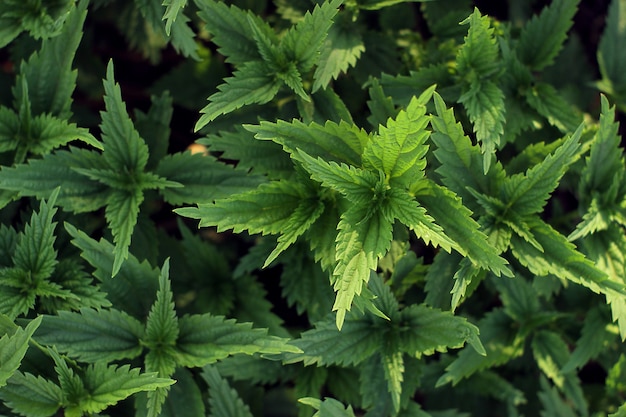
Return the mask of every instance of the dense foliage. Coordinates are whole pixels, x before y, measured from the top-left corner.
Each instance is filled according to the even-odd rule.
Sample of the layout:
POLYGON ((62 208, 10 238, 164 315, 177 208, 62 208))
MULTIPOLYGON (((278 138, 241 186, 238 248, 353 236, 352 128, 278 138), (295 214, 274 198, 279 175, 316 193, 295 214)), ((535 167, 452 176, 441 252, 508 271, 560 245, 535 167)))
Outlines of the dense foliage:
POLYGON ((619 122, 626 107, 626 0, 612 0, 594 14, 582 0, 485 2, 386 0, 3 0, 0 9, 0 416, 129 416, 224 417, 279 416, 457 417, 464 416, 626 416, 626 176, 619 122), (603 19, 591 33, 573 25, 582 12, 603 19))

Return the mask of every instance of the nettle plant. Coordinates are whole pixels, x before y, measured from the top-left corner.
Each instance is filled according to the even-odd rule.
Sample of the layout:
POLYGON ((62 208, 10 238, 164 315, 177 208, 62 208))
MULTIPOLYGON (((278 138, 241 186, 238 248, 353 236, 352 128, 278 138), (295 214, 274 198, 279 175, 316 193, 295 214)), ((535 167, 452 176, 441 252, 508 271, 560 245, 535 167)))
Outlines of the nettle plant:
POLYGON ((598 44, 580 37, 572 22, 582 8, 579 0, 511 1, 484 12, 469 0, 276 0, 272 1, 156 0, 10 1, 0 4, 0 92, 0 416, 68 416, 371 416, 626 416, 626 167, 620 146, 619 119, 626 106, 626 2, 611 0, 598 44), (136 104, 126 74, 142 64, 150 79, 136 104), (205 152, 185 151, 195 141, 205 152), (592 47, 598 64, 586 64, 592 47))

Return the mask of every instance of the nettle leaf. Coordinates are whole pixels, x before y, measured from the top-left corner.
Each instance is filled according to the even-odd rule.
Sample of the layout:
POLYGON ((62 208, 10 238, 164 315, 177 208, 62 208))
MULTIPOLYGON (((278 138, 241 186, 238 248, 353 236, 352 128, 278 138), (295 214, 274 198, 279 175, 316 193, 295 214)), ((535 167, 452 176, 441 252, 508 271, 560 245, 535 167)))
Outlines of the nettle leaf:
POLYGON ((582 195, 596 191, 607 192, 615 176, 619 173, 625 171, 624 161, 620 151, 619 123, 615 119, 615 106, 609 107, 609 103, 605 95, 601 95, 601 111, 598 129, 595 135, 585 167, 582 172, 582 178, 580 189, 582 195))
POLYGON ((306 92, 305 92, 301 74, 298 70, 295 62, 289 62, 284 69, 280 72, 276 74, 276 77, 284 82, 285 86, 286 85, 297 94, 299 100, 303 100, 310 103, 310 98, 306 92))
POLYGON ((561 373, 566 374, 582 367, 591 359, 597 358, 601 353, 606 351, 610 344, 614 342, 616 336, 612 330, 613 325, 609 324, 608 318, 600 308, 592 308, 585 316, 580 338, 576 342, 574 350, 566 363, 562 366, 561 373))
POLYGON ((332 20, 337 13, 342 0, 331 0, 320 5, 316 5, 313 12, 307 12, 302 19, 296 25, 289 29, 281 40, 281 47, 289 60, 296 63, 299 72, 303 74, 310 70, 319 59, 320 50, 332 24, 332 20))
POLYGON ((416 200, 425 207, 427 211, 443 229, 446 235, 456 242, 461 249, 461 254, 469 257, 472 263, 483 269, 488 269, 498 276, 503 275, 512 277, 512 273, 507 266, 507 261, 498 255, 498 250, 491 245, 487 237, 480 229, 480 225, 472 219, 470 210, 465 207, 457 196, 449 190, 428 181, 420 181, 424 184, 415 193, 416 200))
POLYGON ((338 164, 332 161, 329 163, 319 157, 315 159, 303 151, 298 151, 298 157, 303 163, 303 167, 311 174, 311 178, 321 183, 324 187, 332 189, 342 194, 355 200, 354 202, 363 204, 367 201, 371 201, 376 191, 377 184, 381 181, 380 177, 370 171, 344 164, 338 164))
POLYGON ((15 90, 17 115, 11 115, 5 111, 3 115, 3 134, 4 138, 2 146, 6 151, 15 150, 14 162, 22 162, 29 154, 45 154, 56 148, 73 140, 77 139, 97 148, 101 149, 102 145, 91 135, 87 129, 79 128, 74 124, 47 113, 33 116, 29 97, 26 78, 21 78, 21 84, 17 85, 15 90))
MULTIPOLYGON (((615 282, 619 285, 624 284, 624 274, 626 271, 626 260, 624 256, 626 249, 626 238, 623 234, 621 228, 612 228, 607 230, 594 233, 583 240, 582 244, 584 251, 595 264, 597 268, 606 273, 611 281, 615 282)), ((606 299, 608 304, 610 304, 613 320, 617 322, 620 335, 622 339, 626 339, 626 300, 618 293, 606 293, 606 299)))
POLYGON ((571 402, 564 399, 556 388, 548 382, 547 378, 542 375, 540 378, 539 383, 541 390, 537 394, 543 408, 540 415, 543 417, 554 415, 560 415, 564 417, 574 417, 578 415, 573 409, 571 402))
POLYGON ((174 380, 166 378, 158 378, 156 373, 141 373, 140 369, 136 368, 131 369, 129 365, 117 366, 114 365, 108 366, 105 361, 99 361, 94 364, 89 366, 85 369, 83 379, 85 387, 89 394, 87 398, 83 399, 78 404, 82 412, 91 413, 97 413, 136 393, 144 391, 152 391, 156 389, 169 386, 175 383, 174 380))
POLYGON ((541 70, 553 63, 556 56, 560 51, 567 37, 567 33, 573 24, 573 18, 577 10, 579 0, 555 0, 549 6, 545 7, 539 15, 535 15, 522 29, 517 47, 517 53, 521 61, 533 70, 541 70))
POLYGON ((399 319, 401 324, 398 336, 400 350, 412 356, 430 355, 436 352, 445 352, 449 348, 459 348, 468 343, 479 356, 486 356, 485 350, 479 338, 479 329, 462 317, 454 316, 451 312, 443 311, 422 305, 411 305, 401 311, 399 319))
POLYGON ((132 359, 140 355, 143 349, 139 342, 144 333, 144 326, 136 319, 121 311, 115 310, 96 310, 88 308, 83 308, 78 312, 61 311, 55 316, 45 316, 42 324, 37 331, 35 337, 38 342, 55 346, 62 352, 66 352, 71 356, 87 362, 95 362, 99 360, 110 361, 124 359, 132 359))
POLYGON ((327 88, 318 90, 310 95, 311 100, 310 104, 304 111, 302 110, 304 104, 302 100, 298 100, 297 103, 299 110, 304 122, 309 123, 313 121, 319 124, 323 124, 330 120, 336 123, 343 121, 354 126, 354 122, 351 113, 343 99, 332 89, 327 88))
POLYGON ((64 414, 70 417, 82 415, 79 403, 83 397, 87 397, 88 393, 80 376, 75 373, 73 368, 68 367, 66 358, 60 356, 56 350, 52 348, 48 348, 48 353, 52 358, 55 365, 54 369, 57 375, 59 383, 64 395, 64 400, 62 405, 64 408, 64 414))
POLYGON ((341 215, 341 219, 337 227, 339 231, 336 240, 336 264, 333 274, 333 286, 337 294, 333 307, 333 311, 337 311, 337 325, 340 330, 346 314, 351 309, 353 301, 363 292, 363 284, 367 284, 371 272, 376 269, 378 259, 388 251, 393 237, 393 219, 386 215, 384 210, 377 206, 382 203, 375 201, 373 209, 364 201, 360 201, 341 215))
POLYGON ((0 47, 4 47, 20 34, 23 30, 27 30, 36 39, 48 38, 59 34, 69 11, 74 2, 69 0, 60 0, 44 5, 37 3, 33 4, 20 2, 19 0, 8 0, 0 6, 0 20, 2 23, 0 33, 0 47))
POLYGON ((158 286, 159 271, 151 266, 147 261, 140 262, 131 254, 121 267, 119 272, 115 279, 111 279, 113 266, 115 257, 114 252, 114 246, 104 238, 96 241, 67 222, 63 225, 72 238, 71 243, 81 250, 81 256, 95 269, 92 275, 100 281, 100 288, 107 293, 107 297, 115 307, 128 313, 142 320, 147 317, 156 297, 158 286), (142 294, 142 297, 137 297, 136 294, 142 294))
POLYGON ((460 92, 460 88, 454 85, 458 82, 455 78, 448 63, 440 63, 426 66, 416 71, 410 71, 408 75, 401 75, 393 76, 384 73, 381 75, 380 82, 384 90, 393 100, 396 105, 407 105, 416 94, 424 91, 432 85, 437 85, 440 94, 449 99, 458 99, 460 92))
POLYGON ((463 256, 457 251, 449 254, 443 251, 441 251, 436 254, 433 261, 428 267, 425 278, 426 282, 425 286, 426 296, 424 303, 435 308, 444 309, 450 308, 452 300, 452 291, 454 284, 454 277, 459 269, 463 256))
POLYGON ((314 79, 312 90, 314 92, 327 87, 332 79, 337 79, 339 74, 347 72, 348 69, 355 66, 357 61, 365 50, 365 46, 360 32, 355 30, 354 26, 346 22, 347 18, 342 18, 343 14, 337 16, 337 21, 328 30, 327 36, 321 48, 319 59, 313 78, 314 79))
POLYGON ((303 362, 305 366, 315 364, 323 366, 328 365, 340 365, 344 366, 360 364, 378 351, 380 347, 382 334, 373 327, 371 320, 351 314, 346 319, 341 330, 338 329, 332 316, 328 316, 315 324, 315 328, 302 333, 299 339, 294 340, 292 344, 300 348, 303 353, 285 355, 285 363, 303 362))
POLYGON ((240 108, 245 105, 254 104, 264 104, 272 100, 278 92, 283 83, 272 73, 265 63, 257 61, 251 61, 240 66, 238 70, 234 71, 233 76, 225 79, 225 83, 218 87, 219 91, 207 98, 211 102, 201 110, 202 115, 195 125, 194 130, 198 131, 219 116, 233 111, 240 108))
POLYGON ((275 38, 270 36, 265 35, 272 30, 267 23, 260 27, 252 16, 252 14, 248 14, 247 18, 253 37, 258 49, 259 53, 269 68, 278 73, 280 73, 284 68, 287 63, 287 59, 284 53, 275 43, 275 38), (264 34, 263 32, 261 28, 266 29, 264 34))
MULTIPOLYGON (((20 65, 20 73, 16 80, 17 85, 25 80, 28 85, 28 96, 32 113, 36 115, 47 114, 63 120, 71 117, 72 94, 76 84, 77 71, 71 68, 75 54, 82 37, 82 29, 87 12, 87 1, 80 1, 69 13, 63 25, 61 33, 57 36, 43 40, 40 50, 32 55, 20 65)), ((68 5, 75 3, 67 1, 68 5)), ((15 98, 20 102, 20 97, 15 98)))
MULTIPOLYGON (((151 350, 150 354, 159 357, 167 358, 172 351, 173 353, 179 333, 178 320, 175 309, 169 276, 169 258, 164 262, 159 279, 159 289, 157 292, 157 298, 148 316, 145 333, 141 342, 151 350)), ((146 368, 150 371, 157 371, 160 376, 164 377, 168 377, 172 375, 175 369, 175 363, 173 359, 170 361, 162 359, 151 365, 154 365, 146 368)))
POLYGON ((267 384, 272 384, 280 381, 284 372, 283 365, 280 361, 269 361, 259 356, 239 355, 235 355, 219 361, 219 362, 213 365, 208 365, 209 368, 215 367, 223 377, 227 377, 234 381, 247 381, 252 383, 267 384))
POLYGON ((449 253, 453 248, 460 252, 464 252, 459 244, 446 235, 444 231, 427 212, 425 208, 419 205, 418 201, 407 192, 396 188, 391 190, 388 194, 389 198, 388 205, 390 213, 403 224, 411 229, 420 238, 427 244, 431 243, 436 246, 439 246, 449 253))
POLYGON ((74 260, 66 258, 60 260, 49 280, 51 284, 58 285, 63 292, 68 291, 61 297, 40 297, 38 301, 40 302, 42 311, 49 312, 55 312, 63 310, 78 310, 83 307, 99 308, 112 306, 107 298, 107 294, 102 291, 98 285, 94 285, 91 275, 84 271, 81 265, 74 260))
POLYGON ((490 24, 490 18, 487 16, 482 16, 476 7, 473 12, 466 20, 460 23, 470 25, 468 33, 464 39, 464 43, 457 53, 456 61, 458 73, 463 75, 469 81, 478 80, 491 77, 499 70, 499 65, 498 61, 499 49, 494 34, 494 30, 490 24))
POLYGON ((492 166, 488 173, 484 173, 484 161, 480 151, 465 134, 462 126, 455 118, 453 109, 447 109, 445 103, 439 94, 435 91, 434 98, 435 105, 438 116, 431 118, 431 125, 434 130, 431 137, 437 148, 433 153, 441 165, 435 171, 442 176, 442 182, 462 199, 464 204, 472 209, 476 206, 471 204, 474 200, 474 195, 468 190, 474 190, 489 194, 495 189, 495 185, 503 179, 505 175, 503 168, 499 162, 492 166))
POLYGON ((524 338, 517 335, 512 325, 513 321, 499 308, 486 314, 477 325, 480 330, 481 338, 486 354, 482 354, 473 348, 465 347, 451 364, 446 367, 446 372, 437 382, 437 386, 441 386, 451 382, 453 385, 481 370, 501 365, 523 354, 524 344, 524 338))
POLYGON ((34 308, 38 293, 41 292, 44 285, 38 284, 35 289, 31 288, 27 272, 16 268, 6 269, 1 271, 2 282, 0 294, 0 313, 8 316, 14 319, 20 315, 25 314, 30 310, 34 308))
POLYGON ((0 171, 0 180, 4 189, 11 190, 22 196, 32 196, 40 198, 49 198, 53 190, 60 187, 58 199, 58 204, 68 211, 79 212, 85 212, 97 210, 105 205, 109 194, 108 188, 102 184, 94 181, 76 171, 75 168, 90 169, 106 168, 106 163, 97 152, 70 147, 70 151, 58 151, 52 154, 44 155, 42 159, 31 159, 25 164, 19 164, 14 167, 3 167, 0 171))
POLYGON ((314 256, 315 261, 320 263, 323 270, 331 273, 336 263, 336 250, 335 243, 337 235, 337 220, 340 216, 339 212, 336 206, 332 204, 326 204, 324 210, 318 219, 305 235, 309 243, 314 256))
POLYGON ((113 263, 112 272, 113 278, 119 271, 122 264, 128 257, 131 239, 139 211, 139 208, 143 200, 143 194, 141 190, 133 190, 127 192, 116 190, 110 194, 108 199, 105 214, 106 219, 111 229, 115 246, 114 253, 115 258, 113 263))
POLYGON ((450 309, 453 313, 463 300, 468 297, 483 279, 486 275, 486 270, 480 268, 473 264, 468 258, 465 258, 460 261, 458 270, 455 273, 453 277, 454 281, 454 285, 451 291, 452 298, 450 304, 450 309))
POLYGON ((50 277, 57 263, 56 257, 57 253, 54 249, 55 238, 54 234, 56 223, 52 221, 57 210, 54 206, 59 192, 57 188, 52 194, 47 202, 42 200, 40 204, 39 211, 32 214, 29 224, 27 224, 23 233, 18 240, 13 257, 15 267, 28 272, 34 281, 40 281, 50 277))
POLYGON ((209 387, 209 395, 210 417, 253 417, 249 408, 242 400, 235 389, 230 387, 228 381, 221 376, 215 367, 205 367, 202 373, 203 378, 207 383, 209 387))
POLYGON ((403 377, 405 369, 403 355, 401 352, 393 352, 395 353, 382 355, 382 363, 387 384, 387 390, 391 395, 394 411, 397 412, 400 410, 400 405, 402 390, 403 377))
POLYGON ((13 227, 2 224, 0 227, 0 267, 9 267, 13 266, 12 256, 15 250, 18 240, 19 234, 13 227))
POLYGON ((0 397, 4 402, 5 405, 15 412, 25 415, 36 417, 50 417, 54 415, 63 403, 65 397, 61 388, 56 384, 39 376, 37 377, 28 373, 24 374, 18 371, 8 380, 8 384, 0 390, 0 397))
POLYGON ((395 107, 392 97, 386 96, 378 78, 371 78, 369 82, 370 84, 368 91, 370 99, 366 102, 371 113, 367 120, 374 129, 378 129, 379 125, 384 125, 387 120, 395 118, 398 112, 395 107))
POLYGON ((13 10, 11 10, 14 6, 9 3, 5 3, 0 11, 1 12, 0 17, 1 28, 0 31, 0 47, 3 47, 7 45, 17 37, 23 30, 22 25, 20 19, 11 16, 13 10))
POLYGON ((176 20, 179 14, 181 14, 182 9, 186 6, 188 0, 163 0, 163 6, 166 6, 166 9, 162 19, 166 21, 165 29, 168 36, 171 34, 172 25, 176 20))
POLYGON ((484 159, 483 164, 485 173, 489 171, 492 155, 500 143, 500 138, 504 132, 505 113, 504 94, 495 81, 500 70, 499 49, 489 17, 481 15, 476 8, 473 13, 462 23, 469 23, 470 27, 463 45, 459 50, 456 60, 458 73, 463 75, 467 86, 458 101, 463 104, 474 126, 473 129, 479 142, 480 140, 484 159))
MULTIPOLYGON (((582 205, 587 205, 587 210, 583 215, 582 220, 567 238, 572 241, 605 230, 609 230, 612 223, 619 220, 621 209, 620 204, 626 192, 622 179, 626 173, 620 145, 621 138, 618 133, 619 124, 615 122, 615 107, 610 108, 607 98, 602 95, 601 100, 602 111, 601 111, 599 127, 594 137, 589 156, 582 171, 581 180, 579 184, 579 193, 582 205)), ((622 276, 619 272, 614 276, 622 276)))
MULTIPOLYGON (((237 168, 248 172, 247 178, 253 177, 250 173, 265 174, 271 179, 285 178, 291 176, 293 172, 293 164, 288 154, 281 151, 280 145, 271 141, 257 140, 252 132, 237 125, 234 131, 223 131, 216 135, 209 135, 205 138, 198 139, 197 143, 207 146, 211 152, 221 152, 221 158, 237 161, 237 168)), ((245 125, 246 129, 253 129, 251 125, 245 125)), ((228 177, 237 177, 233 172, 228 177)))
POLYGON ((296 346, 287 343, 287 339, 267 335, 267 329, 252 328, 252 323, 237 323, 235 320, 209 314, 186 316, 179 319, 179 336, 176 347, 176 354, 178 365, 188 367, 200 367, 214 363, 229 356, 237 354, 281 354, 287 352, 297 353, 302 352, 296 346))
MULTIPOLYGON (((394 415, 397 413, 393 408, 393 404, 392 393, 390 389, 388 376, 385 372, 385 365, 383 362, 382 354, 375 354, 358 366, 359 372, 359 381, 360 407, 369 410, 370 413, 377 415, 394 415), (387 391, 381 388, 386 385, 387 391)), ((400 398, 402 395, 402 385, 396 385, 396 389, 400 387, 400 398)), ((359 402, 352 401, 353 404, 359 404, 359 402)), ((320 391, 313 393, 318 396, 320 391)), ((417 374, 415 379, 418 379, 417 374)))
MULTIPOLYGON (((0 340, 0 387, 6 386, 8 380, 17 370, 20 366, 21 362, 27 351, 30 339, 41 323, 42 319, 41 316, 31 320, 25 328, 16 327, 15 331, 11 334, 10 332, 4 333, 0 340)), ((3 320, 11 320, 7 317, 3 317, 3 320)))
POLYGON ((232 229, 238 233, 246 229, 249 233, 274 234, 280 234, 278 245, 266 261, 266 266, 306 231, 322 212, 324 207, 315 194, 311 194, 311 190, 300 183, 286 180, 282 180, 261 184, 257 189, 244 193, 235 195, 223 200, 219 200, 212 204, 199 204, 197 208, 186 208, 175 210, 180 215, 200 219, 200 227, 218 225, 218 231, 232 229))
POLYGON ((126 110, 125 104, 122 99, 120 86, 114 81, 113 63, 109 60, 106 77, 103 81, 105 93, 104 99, 106 111, 101 112, 102 121, 101 126, 104 149, 103 156, 113 170, 131 175, 143 171, 146 166, 149 156, 148 147, 135 128, 126 110))
POLYGON ((342 162, 351 164, 356 166, 360 165, 363 150, 371 138, 368 133, 354 125, 343 121, 338 123, 327 121, 323 126, 316 123, 305 124, 295 119, 290 123, 279 120, 275 123, 263 121, 257 126, 247 125, 243 126, 248 130, 255 133, 255 138, 261 140, 271 140, 283 146, 283 149, 297 160, 301 151, 313 157, 318 157, 326 161, 342 162))
POLYGON ((209 156, 187 152, 182 152, 168 155, 162 158, 155 170, 155 174, 182 185, 181 187, 166 187, 159 192, 168 203, 178 205, 188 203, 207 203, 255 188, 264 181, 263 177, 250 174, 242 169, 235 168, 231 165, 224 164, 209 156))
POLYGON ((419 98, 414 98, 406 108, 397 115, 395 119, 389 119, 386 126, 381 126, 377 136, 372 138, 363 152, 363 165, 381 171, 386 175, 387 182, 397 179, 399 183, 407 185, 420 179, 426 166, 425 154, 429 148, 425 143, 429 136, 429 132, 425 129, 429 122, 429 118, 425 114, 425 105, 430 99, 434 90, 434 86, 425 91, 419 98))
POLYGON ((580 138, 583 128, 582 124, 555 152, 549 155, 540 163, 531 168, 524 174, 518 174, 508 177, 503 184, 503 188, 508 207, 520 216, 527 216, 542 211, 543 207, 570 165, 579 158, 580 138))
POLYGON ((159 162, 167 155, 170 135, 171 131, 170 125, 173 113, 172 100, 170 93, 166 90, 159 96, 151 96, 151 105, 147 113, 135 109, 135 119, 134 123, 135 127, 148 146, 150 152, 146 168, 151 170, 155 168, 159 162))
POLYGON ((521 276, 518 276, 512 279, 504 280, 497 279, 493 281, 504 306, 504 312, 518 322, 523 323, 533 318, 531 317, 540 311, 539 294, 528 281, 521 276))
POLYGON ((481 142, 481 151, 483 154, 483 164, 485 174, 489 171, 493 155, 500 144, 500 138, 504 132, 505 114, 504 94, 497 84, 491 81, 484 81, 471 86, 469 91, 465 92, 459 99, 466 110, 473 124, 477 139, 481 142))
POLYGON ((595 292, 616 296, 620 296, 625 293, 623 284, 612 281, 588 259, 584 255, 577 251, 574 245, 550 226, 538 220, 528 220, 531 233, 543 249, 542 251, 514 234, 511 239, 511 247, 513 255, 526 267, 535 274, 542 276, 550 274, 583 285, 595 292))
POLYGON ((16 133, 20 130, 20 118, 14 111, 4 106, 0 106, 0 152, 7 152, 16 149, 19 143, 16 133))
MULTIPOLYGON (((48 114, 38 116, 31 120, 30 125, 30 132, 31 138, 35 143, 26 144, 28 152, 38 155, 44 155, 59 147, 64 145, 73 140, 79 140, 98 149, 102 149, 102 145, 87 129, 78 127, 73 123, 69 123, 65 120, 59 119, 48 114)), ((18 150, 22 145, 18 143, 18 150)))
POLYGON ((184 368, 178 368, 172 377, 177 383, 167 387, 158 388, 154 391, 150 391, 146 393, 138 393, 135 397, 135 417, 142 417, 172 416, 182 417, 192 417, 202 415, 206 415, 205 410, 204 400, 206 396, 205 392, 201 392, 191 372, 184 368), (152 407, 155 397, 166 395, 165 402, 160 410, 152 407))
POLYGON ((199 60, 196 50, 197 46, 194 40, 194 33, 188 25, 189 18, 183 14, 179 14, 175 20, 171 20, 171 30, 169 36, 163 23, 163 16, 166 11, 161 0, 134 0, 133 7, 125 10, 121 16, 123 20, 119 23, 120 29, 124 30, 130 44, 133 48, 141 50, 144 56, 154 63, 160 59, 160 50, 164 48, 168 42, 181 54, 199 60))
POLYGON ((198 15, 205 22, 207 29, 212 34, 211 41, 218 45, 218 51, 226 57, 226 62, 241 65, 253 61, 257 61, 262 59, 254 38, 253 30, 249 24, 249 18, 255 21, 256 27, 263 30, 264 35, 274 40, 275 36, 267 23, 259 17, 249 12, 244 11, 234 5, 228 6, 224 3, 211 0, 196 3, 200 10, 198 15))
POLYGON ((311 198, 310 197, 301 201, 290 217, 281 234, 278 239, 278 245, 267 258, 263 266, 266 267, 283 252, 295 242, 303 234, 309 229, 323 212, 326 206, 315 197, 311 198))
POLYGON ((530 107, 536 110, 539 114, 547 119, 549 123, 557 128, 564 133, 568 133, 575 130, 582 120, 582 113, 576 108, 551 85, 546 83, 536 83, 533 87, 526 90, 525 95, 526 101, 530 107))
POLYGON ((559 334, 549 331, 543 330, 536 333, 533 338, 531 345, 534 357, 538 366, 542 371, 566 396, 573 404, 576 409, 583 410, 588 409, 579 378, 575 373, 563 374, 560 370, 569 358, 569 352, 568 347, 559 334))
POLYGON ((610 4, 607 15, 605 28, 601 38, 597 52, 597 58, 602 78, 598 83, 598 87, 603 91, 611 95, 615 95, 623 101, 623 98, 626 93, 626 74, 623 69, 626 68, 626 58, 619 54, 615 54, 614 51, 622 47, 626 41, 626 32, 623 27, 623 22, 626 18, 626 9, 623 0, 613 0, 610 4))

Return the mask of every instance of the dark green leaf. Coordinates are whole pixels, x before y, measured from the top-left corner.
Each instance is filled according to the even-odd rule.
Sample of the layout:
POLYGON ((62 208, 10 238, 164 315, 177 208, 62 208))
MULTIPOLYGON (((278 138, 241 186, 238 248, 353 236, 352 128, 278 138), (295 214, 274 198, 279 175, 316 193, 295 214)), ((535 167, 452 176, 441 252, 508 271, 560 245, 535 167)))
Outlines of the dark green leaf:
POLYGON ((209 395, 210 393, 209 405, 211 411, 209 417, 252 417, 249 407, 243 402, 236 391, 230 386, 226 380, 221 377, 217 370, 213 367, 205 367, 202 375, 209 387, 209 395))
POLYGON ((577 10, 579 0, 555 0, 547 7, 542 10, 541 14, 534 16, 523 28, 518 41, 517 53, 522 62, 534 70, 540 70, 553 63, 556 56, 560 51, 567 36, 567 33, 573 24, 573 18, 577 10))
POLYGON ((117 310, 96 310, 88 308, 84 308, 77 312, 60 311, 57 316, 46 316, 36 335, 36 340, 45 344, 55 345, 59 350, 87 362, 95 362, 99 360, 109 361, 123 359, 131 359, 138 356, 143 350, 140 341, 144 333, 144 326, 137 320, 125 313, 117 310))
POLYGON ((176 348, 176 353, 179 365, 189 367, 199 367, 214 363, 229 356, 242 353, 250 355, 258 353, 279 354, 286 352, 300 353, 297 347, 287 344, 285 339, 267 335, 267 329, 253 329, 250 323, 237 323, 231 319, 227 320, 221 316, 213 316, 209 314, 199 315, 186 316, 179 319, 179 336, 176 348))

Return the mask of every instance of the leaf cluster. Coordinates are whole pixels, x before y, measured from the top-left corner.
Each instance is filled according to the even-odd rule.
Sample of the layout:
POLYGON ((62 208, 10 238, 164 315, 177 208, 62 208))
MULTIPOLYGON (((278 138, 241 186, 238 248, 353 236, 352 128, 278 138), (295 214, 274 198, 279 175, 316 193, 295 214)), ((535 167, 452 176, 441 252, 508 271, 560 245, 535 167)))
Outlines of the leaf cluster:
POLYGON ((5 1, 0 5, 0 342, 0 414, 4 416, 247 417, 263 415, 403 417, 454 416, 619 416, 624 414, 626 350, 626 194, 621 129, 626 91, 622 45, 626 23, 624 0, 611 0, 605 25, 589 36, 572 22, 588 18, 580 0, 516 1, 501 9, 469 0, 429 1, 401 0, 88 0, 5 1))

